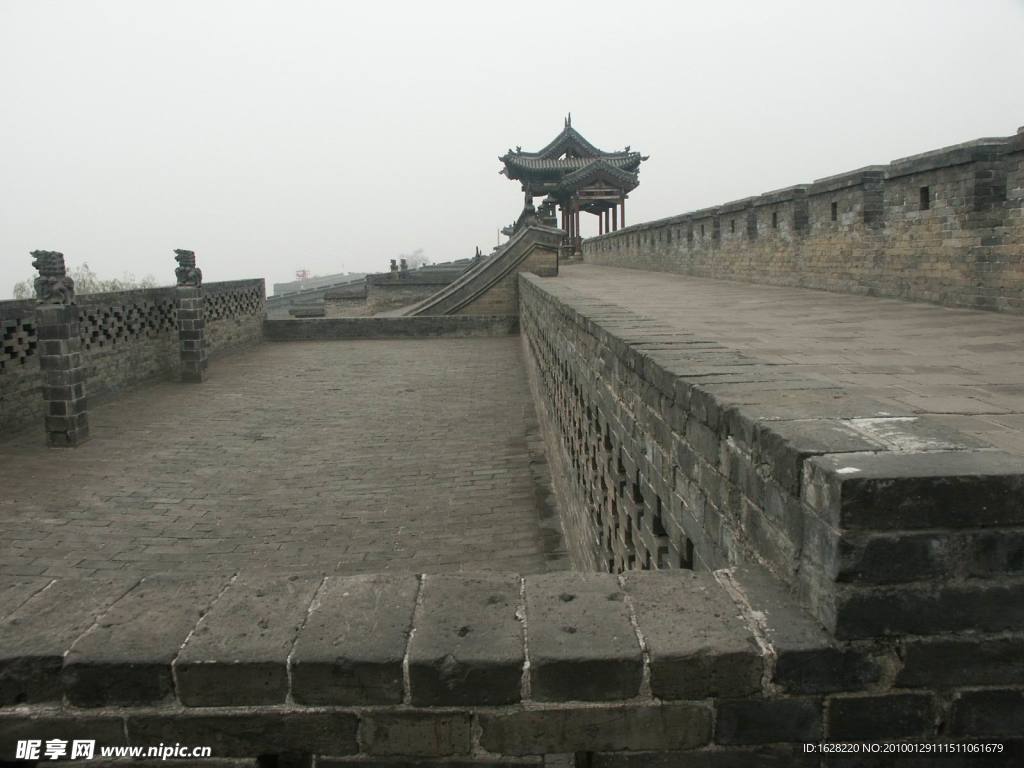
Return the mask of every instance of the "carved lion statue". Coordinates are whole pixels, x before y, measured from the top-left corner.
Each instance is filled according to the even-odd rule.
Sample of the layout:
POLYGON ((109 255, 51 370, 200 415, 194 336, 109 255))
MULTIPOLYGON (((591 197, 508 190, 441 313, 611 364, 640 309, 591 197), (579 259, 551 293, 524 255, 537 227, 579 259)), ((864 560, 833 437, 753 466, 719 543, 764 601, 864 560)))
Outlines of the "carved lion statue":
POLYGON ((178 286, 186 286, 197 287, 201 285, 202 279, 202 273, 200 269, 196 267, 195 253, 193 251, 181 249, 174 249, 176 259, 179 265, 175 270, 178 286))
POLYGON ((39 276, 35 279, 34 285, 38 303, 71 305, 75 303, 73 279, 67 276, 63 253, 54 251, 46 251, 39 250, 30 252, 33 257, 33 266, 39 271, 39 276))

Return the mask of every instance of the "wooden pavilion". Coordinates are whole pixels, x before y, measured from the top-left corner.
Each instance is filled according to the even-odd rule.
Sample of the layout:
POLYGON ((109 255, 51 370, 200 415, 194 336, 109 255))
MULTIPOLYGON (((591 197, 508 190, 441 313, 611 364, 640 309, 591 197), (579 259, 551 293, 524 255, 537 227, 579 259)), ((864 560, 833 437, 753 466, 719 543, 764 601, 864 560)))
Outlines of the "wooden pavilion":
POLYGON ((519 147, 498 158, 505 165, 500 172, 511 179, 520 181, 525 195, 525 211, 533 210, 533 197, 545 196, 545 207, 558 206, 567 242, 575 252, 580 249, 580 213, 585 212, 598 216, 600 234, 609 233, 625 226, 625 202, 629 193, 638 186, 639 165, 649 158, 633 151, 627 145, 623 151, 604 152, 585 139, 571 124, 571 115, 566 118, 562 132, 538 152, 526 152, 519 147))

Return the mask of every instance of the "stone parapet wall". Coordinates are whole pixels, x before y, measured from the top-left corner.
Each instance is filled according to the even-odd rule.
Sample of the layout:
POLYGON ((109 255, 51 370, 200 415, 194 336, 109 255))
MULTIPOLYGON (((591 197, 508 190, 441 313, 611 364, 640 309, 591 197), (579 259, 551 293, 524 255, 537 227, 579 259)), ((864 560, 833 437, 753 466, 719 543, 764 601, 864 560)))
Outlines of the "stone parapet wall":
POLYGON ((584 260, 592 263, 933 302, 948 305, 1021 313, 1024 307, 1024 131, 1015 136, 975 141, 733 202, 627 228, 583 242, 584 260))
POLYGON ((213 356, 257 343, 261 340, 264 316, 265 290, 263 279, 231 281, 205 284, 203 288, 205 298, 206 342, 208 353, 213 356))
MULTIPOLYGON (((920 678, 920 655, 949 653, 944 647, 910 651, 904 659, 893 649, 840 648, 756 572, 743 570, 715 573, 548 574, 524 577, 505 574, 370 575, 342 577, 256 575, 53 581, 37 578, 0 581, 0 757, 12 756, 16 740, 90 738, 105 746, 209 745, 216 759, 289 759, 288 765, 404 765, 432 759, 443 765, 543 765, 550 757, 575 755, 585 765, 638 765, 673 757, 710 765, 756 765, 771 758, 785 765, 819 765, 819 756, 802 754, 802 743, 826 740, 1018 740, 1021 713, 1020 666, 1007 645, 971 662, 991 678, 985 687, 936 693, 920 678)), ((948 678, 962 678, 966 670, 938 670, 948 678)))
POLYGON ((467 261, 457 267, 445 268, 428 266, 413 270, 402 270, 368 275, 366 281, 366 314, 375 314, 388 310, 411 305, 423 301, 452 283, 472 265, 467 261))
POLYGON ((506 336, 518 333, 519 325, 517 315, 452 315, 448 316, 322 318, 298 318, 286 320, 270 319, 264 321, 264 338, 269 341, 316 341, 358 339, 417 338, 490 336, 506 336))
POLYGON ((368 282, 365 304, 365 314, 372 314, 413 304, 428 298, 454 281, 457 275, 452 275, 451 279, 443 280, 434 279, 424 280, 384 280, 372 282, 368 282))
POLYGON ((679 331, 625 309, 585 297, 557 283, 523 275, 521 325, 535 373, 536 397, 546 412, 549 454, 566 468, 553 473, 575 567, 623 573, 632 569, 717 568, 751 562, 764 566, 794 591, 823 625, 843 639, 966 631, 995 632, 1024 630, 1024 579, 1020 569, 1024 515, 1024 469, 1018 457, 978 446, 977 441, 860 396, 819 377, 811 379, 679 331))
MULTIPOLYGON (((180 364, 178 346, 174 287, 79 295, 77 303, 82 355, 86 372, 88 398, 105 397, 145 380, 176 377, 180 364)), ((39 394, 40 378, 35 300, 0 302, 0 322, 3 344, 0 354, 0 435, 42 419, 43 401, 39 394)), ((264 289, 262 279, 205 284, 207 349, 211 355, 256 342, 262 337, 264 289)))
MULTIPOLYGON (((964 716, 944 707, 954 702, 980 702, 1009 737, 1024 719, 1024 582, 1021 571, 1024 471, 1018 459, 907 415, 878 412, 879 405, 820 379, 809 380, 619 307, 584 296, 552 280, 521 276, 521 329, 573 567, 628 575, 637 571, 708 571, 734 574, 738 592, 756 614, 792 628, 808 625, 832 640, 828 652, 809 651, 799 660, 782 661, 779 648, 801 640, 771 632, 777 690, 810 695, 838 687, 861 694, 825 702, 826 719, 853 724, 869 712, 894 724, 924 718, 946 735, 964 716), (778 603, 780 591, 799 607, 794 612, 778 603)), ((737 703, 748 728, 755 712, 773 712, 778 728, 800 720, 800 702, 737 703)), ((876 720, 877 732, 848 738, 881 738, 889 732, 876 720)))

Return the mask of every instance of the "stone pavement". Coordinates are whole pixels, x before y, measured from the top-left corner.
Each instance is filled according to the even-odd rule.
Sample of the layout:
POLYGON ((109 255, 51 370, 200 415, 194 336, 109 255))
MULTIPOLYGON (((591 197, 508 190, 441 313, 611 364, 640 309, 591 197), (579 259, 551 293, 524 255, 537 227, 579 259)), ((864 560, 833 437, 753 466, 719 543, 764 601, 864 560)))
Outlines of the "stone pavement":
POLYGON ((533 573, 566 567, 557 518, 547 492, 547 474, 517 337, 504 338, 272 343, 212 362, 210 380, 200 385, 161 383, 139 388, 116 400, 91 408, 92 441, 74 450, 46 449, 40 432, 30 430, 0 443, 4 492, 0 502, 0 575, 71 576, 114 573, 333 572, 492 570, 533 573))
POLYGON ((948 427, 988 444, 1024 457, 1024 316, 949 308, 934 305, 786 287, 780 287, 582 264, 562 269, 560 283, 588 296, 614 303, 770 363, 793 366, 793 370, 835 382, 845 388, 890 405, 896 413, 929 414, 928 420, 942 428, 948 427))

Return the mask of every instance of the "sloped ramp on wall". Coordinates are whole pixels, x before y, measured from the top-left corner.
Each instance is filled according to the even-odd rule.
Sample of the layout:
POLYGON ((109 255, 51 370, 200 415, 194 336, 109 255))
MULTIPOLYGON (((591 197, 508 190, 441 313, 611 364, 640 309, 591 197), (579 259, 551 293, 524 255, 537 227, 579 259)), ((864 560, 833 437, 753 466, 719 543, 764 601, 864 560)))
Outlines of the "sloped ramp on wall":
POLYGON ((558 275, 558 247, 565 233, 560 229, 537 225, 522 228, 505 244, 465 272, 459 279, 422 301, 396 313, 405 316, 470 314, 485 315, 513 315, 518 313, 518 272, 530 272, 543 277, 558 275))

